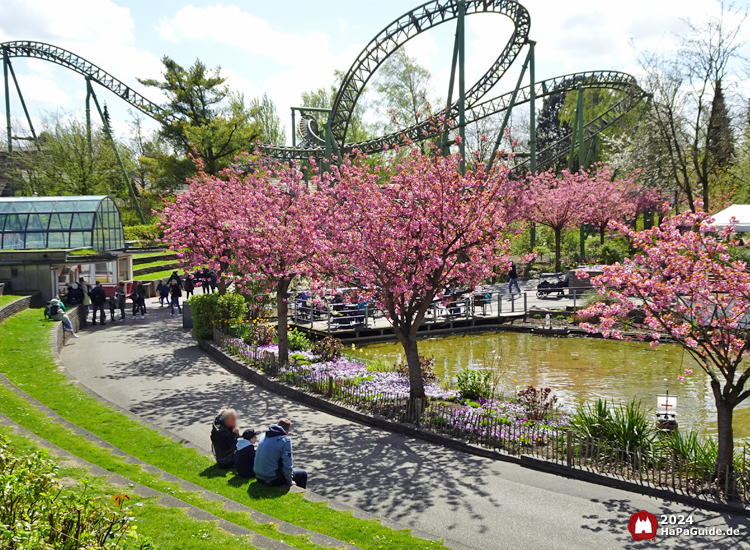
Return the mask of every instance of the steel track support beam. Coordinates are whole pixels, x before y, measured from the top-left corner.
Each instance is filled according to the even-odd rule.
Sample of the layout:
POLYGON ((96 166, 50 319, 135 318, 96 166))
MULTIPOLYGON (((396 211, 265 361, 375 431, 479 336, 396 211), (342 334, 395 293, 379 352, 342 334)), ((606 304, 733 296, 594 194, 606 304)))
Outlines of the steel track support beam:
POLYGON ((86 121, 87 143, 89 158, 89 168, 90 172, 93 172, 93 147, 91 127, 90 101, 93 93, 93 89, 91 85, 91 79, 87 75, 86 82, 87 91, 85 101, 85 113, 86 121))
POLYGON ((295 109, 291 107, 291 119, 292 125, 291 123, 292 143, 292 147, 296 147, 296 134, 297 128, 296 130, 295 113, 295 109))
POLYGON ((449 147, 449 143, 450 139, 449 134, 449 122, 448 117, 452 103, 455 84, 456 69, 458 60, 458 52, 459 46, 458 33, 456 32, 454 36, 454 44, 452 61, 449 84, 447 99, 447 110, 446 119, 444 122, 444 134, 443 134, 441 147, 443 154, 447 156, 450 152, 449 147))
POLYGON ((7 47, 3 47, 3 63, 4 85, 6 116, 7 146, 9 155, 12 151, 12 138, 11 115, 10 106, 9 83, 9 76, 8 72, 9 68, 9 53, 7 47))
POLYGON ((17 79, 10 59, 8 59, 8 65, 10 72, 12 78, 20 101, 32 135, 34 143, 35 143, 37 150, 41 152, 41 150, 33 124, 17 79))
POLYGON ((112 146, 115 156, 124 178, 132 201, 142 223, 146 224, 146 221, 126 169, 120 155, 110 128, 100 106, 96 95, 91 85, 91 81, 87 77, 87 83, 88 91, 98 112, 106 134, 112 146))
POLYGON ((577 107, 578 140, 578 156, 579 170, 585 170, 585 151, 584 147, 585 143, 584 104, 584 92, 582 83, 579 82, 578 86, 577 107))
POLYGON ((459 82, 459 103, 458 107, 459 121, 459 134, 461 141, 459 148, 461 158, 460 169, 463 175, 466 167, 465 156, 466 151, 465 112, 466 91, 465 85, 465 0, 458 0, 457 42, 459 47, 458 58, 459 82))
POLYGON ((526 71, 529 65, 531 53, 531 49, 529 52, 523 65, 515 88, 512 94, 495 142, 487 169, 487 174, 491 171, 498 151, 499 151, 502 140, 505 134, 505 129, 507 128, 512 111, 515 105, 518 93, 522 86, 526 71))
MULTIPOLYGON (((536 110, 535 106, 536 102, 535 71, 535 41, 529 41, 529 52, 530 92, 529 98, 530 108, 530 137, 529 141, 530 169, 532 175, 536 175, 536 150, 537 140, 536 117, 536 110)), ((536 228, 533 221, 530 226, 530 247, 532 251, 535 247, 536 235, 536 228)))

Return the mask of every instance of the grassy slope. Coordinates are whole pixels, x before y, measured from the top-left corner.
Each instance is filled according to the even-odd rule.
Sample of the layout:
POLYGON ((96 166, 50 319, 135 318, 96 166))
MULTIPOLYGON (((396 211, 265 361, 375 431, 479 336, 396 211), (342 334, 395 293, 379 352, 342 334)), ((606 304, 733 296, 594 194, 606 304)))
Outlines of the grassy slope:
POLYGON ((0 307, 2 307, 15 300, 21 297, 22 296, 2 294, 4 295, 0 295, 0 307))
POLYGON ((138 264, 133 266, 134 269, 140 269, 153 267, 165 265, 170 265, 177 264, 179 260, 157 260, 152 262, 142 264, 138 264))
MULTIPOLYGON (((412 538, 407 531, 394 531, 381 526, 378 522, 359 520, 347 513, 341 513, 303 499, 302 494, 285 494, 280 488, 268 488, 254 482, 249 483, 224 470, 216 468, 212 460, 155 432, 101 404, 74 386, 56 370, 49 348, 49 325, 40 319, 39 311, 27 310, 0 324, 0 371, 23 390, 42 402, 70 421, 94 433, 125 451, 168 472, 277 518, 355 544, 364 549, 425 549, 442 548, 442 543, 412 538)), ((159 480, 66 430, 31 408, 8 390, 0 388, 0 411, 24 426, 72 453, 109 470, 182 499, 233 522, 274 538, 280 538, 281 534, 267 526, 253 524, 241 515, 228 512, 218 505, 198 498, 197 494, 182 491, 175 485, 159 480)), ((302 548, 296 539, 292 544, 302 548)))
MULTIPOLYGON (((72 478, 82 483, 73 487, 66 487, 63 491, 82 491, 85 486, 91 495, 100 498, 105 502, 109 502, 112 495, 124 493, 130 496, 125 505, 128 510, 128 515, 134 518, 133 523, 138 533, 149 537, 158 549, 213 550, 254 549, 246 537, 235 537, 216 527, 215 523, 199 521, 189 517, 182 509, 168 508, 157 504, 158 498, 142 498, 129 492, 127 488, 108 486, 104 479, 91 476, 84 468, 62 466, 57 474, 59 478, 72 478)), ((0 434, 6 437, 19 456, 38 450, 37 446, 27 438, 16 434, 6 427, 0 427, 0 434)))

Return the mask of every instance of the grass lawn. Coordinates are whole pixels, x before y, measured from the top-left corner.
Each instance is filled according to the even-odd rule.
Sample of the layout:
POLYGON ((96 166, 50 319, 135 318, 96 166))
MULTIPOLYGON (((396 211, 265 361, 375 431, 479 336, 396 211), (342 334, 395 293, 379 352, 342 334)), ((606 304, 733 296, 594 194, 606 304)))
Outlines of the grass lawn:
MULTIPOLYGON (((365 549, 435 549, 444 547, 440 542, 415 539, 406 531, 394 531, 381 526, 378 522, 355 519, 351 514, 337 512, 320 503, 305 501, 301 494, 286 494, 282 488, 268 488, 252 481, 248 482, 216 467, 212 460, 167 438, 100 403, 69 383, 68 379, 56 370, 49 347, 50 324, 42 320, 37 310, 26 310, 0 324, 0 369, 12 382, 71 422, 88 430, 130 454, 177 476, 279 519, 356 545, 365 549)), ((0 387, 0 411, 28 429, 82 458, 125 477, 176 497, 254 531, 278 539, 283 538, 301 550, 317 547, 300 539, 279 533, 273 526, 256 524, 243 514, 226 511, 221 505, 200 499, 197 494, 183 491, 175 484, 167 483, 76 435, 42 415, 8 390, 0 387)))
POLYGON ((151 252, 145 253, 133 254, 133 259, 150 257, 157 258, 164 255, 173 254, 173 252, 171 251, 165 251, 163 252, 151 252))
MULTIPOLYGON (((156 272, 134 277, 137 280, 154 281, 160 279, 168 279, 176 269, 168 269, 163 271, 156 272)), ((184 271, 178 268, 177 270, 180 275, 184 275, 184 271)), ((134 268, 138 268, 135 265, 134 268)))
POLYGON ((16 295, 12 295, 2 294, 4 295, 0 295, 0 307, 2 307, 16 300, 17 299, 23 297, 21 296, 16 295))
POLYGON ((137 264, 133 266, 133 270, 139 269, 159 266, 164 265, 177 264, 179 260, 160 260, 142 264, 137 264))
MULTIPOLYGON (((87 490, 89 495, 100 498, 104 502, 111 502, 112 495, 124 493, 130 497, 123 506, 139 534, 147 536, 160 549, 174 548, 196 550, 211 550, 216 549, 227 550, 256 548, 250 544, 248 537, 235 537, 218 528, 214 523, 195 520, 187 515, 183 509, 169 508, 157 504, 158 498, 143 498, 128 492, 127 488, 108 485, 105 478, 93 477, 83 468, 61 466, 57 474, 57 478, 69 478, 79 481, 79 485, 64 487, 63 493, 87 490)), ((0 427, 0 432, 12 446, 14 455, 23 456, 39 450, 35 443, 27 438, 12 432, 10 428, 0 427)))

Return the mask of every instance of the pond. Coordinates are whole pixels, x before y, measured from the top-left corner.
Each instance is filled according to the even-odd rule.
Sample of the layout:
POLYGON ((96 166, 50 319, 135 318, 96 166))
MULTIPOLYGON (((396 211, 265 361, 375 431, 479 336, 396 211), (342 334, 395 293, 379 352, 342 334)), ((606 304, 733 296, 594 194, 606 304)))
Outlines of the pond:
MULTIPOLYGON (((466 366, 481 369, 490 366, 492 353, 500 355, 504 370, 503 381, 506 395, 514 394, 517 385, 520 389, 529 385, 552 388, 565 410, 573 411, 579 403, 600 398, 619 403, 636 397, 650 408, 655 408, 657 394, 671 393, 678 396, 678 419, 681 429, 696 429, 705 434, 716 435, 715 408, 708 377, 681 348, 675 345, 663 344, 653 350, 648 344, 579 337, 553 338, 523 333, 498 332, 460 335, 419 340, 419 349, 422 354, 435 357, 437 375, 442 378, 451 377, 466 366), (687 367, 696 372, 682 383, 676 379, 687 367)), ((395 342, 368 345, 357 349, 357 353, 371 359, 381 359, 393 363, 405 359, 401 345, 395 342)), ((750 440, 750 401, 746 401, 735 411, 734 424, 735 439, 750 440)))

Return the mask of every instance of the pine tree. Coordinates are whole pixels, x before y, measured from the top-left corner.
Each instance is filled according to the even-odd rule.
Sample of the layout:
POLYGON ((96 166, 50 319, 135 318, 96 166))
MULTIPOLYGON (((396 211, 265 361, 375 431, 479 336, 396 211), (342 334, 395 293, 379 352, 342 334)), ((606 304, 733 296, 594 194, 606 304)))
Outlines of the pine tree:
POLYGON ((731 122, 722 87, 722 80, 716 80, 715 85, 715 89, 709 121, 707 133, 707 152, 710 164, 714 171, 724 169, 732 162, 735 151, 735 144, 734 135, 732 131, 731 122))

